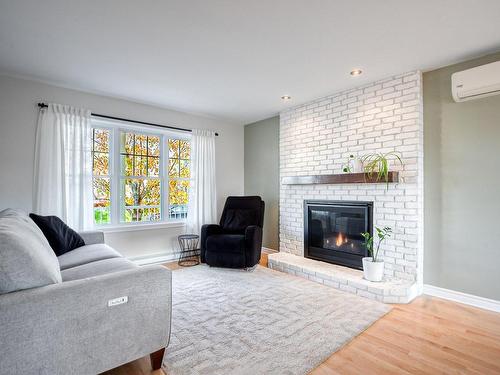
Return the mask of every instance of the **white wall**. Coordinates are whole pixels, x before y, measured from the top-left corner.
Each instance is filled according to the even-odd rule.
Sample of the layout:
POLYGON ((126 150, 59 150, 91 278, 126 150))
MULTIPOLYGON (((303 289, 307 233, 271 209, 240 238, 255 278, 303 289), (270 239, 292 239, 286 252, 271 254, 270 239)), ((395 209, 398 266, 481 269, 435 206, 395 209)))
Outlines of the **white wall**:
POLYGON ((259 121, 245 126, 244 130, 245 134, 245 195, 260 195, 265 202, 265 209, 263 233, 263 246, 270 249, 279 250, 279 148, 279 117, 276 116, 271 118, 259 121), (265 167, 266 177, 263 179, 263 171, 265 167))
POLYGON ((400 183, 387 186, 383 183, 374 184, 304 185, 280 185, 280 251, 303 256, 303 201, 307 199, 330 200, 357 200, 374 202, 373 223, 377 227, 391 226, 394 232, 392 237, 381 246, 382 257, 386 263, 385 272, 387 276, 422 283, 423 243, 423 156, 422 89, 420 72, 410 72, 329 96, 280 112, 280 177, 323 174, 340 174, 350 154, 360 157, 375 152, 399 152, 405 166, 391 165, 391 169, 400 171, 400 183))
MULTIPOLYGON (((0 209, 11 207, 32 211, 32 187, 36 120, 38 112, 37 102, 54 102, 87 108, 96 113, 188 128, 202 128, 216 130, 219 134, 216 140, 216 148, 217 190, 219 215, 227 195, 243 195, 244 187, 244 132, 243 125, 132 102, 124 100, 76 91, 29 80, 0 76, 0 209)), ((106 241, 127 256, 132 257, 161 253, 171 252, 175 245, 176 235, 184 231, 183 227, 141 231, 106 233, 106 241)))

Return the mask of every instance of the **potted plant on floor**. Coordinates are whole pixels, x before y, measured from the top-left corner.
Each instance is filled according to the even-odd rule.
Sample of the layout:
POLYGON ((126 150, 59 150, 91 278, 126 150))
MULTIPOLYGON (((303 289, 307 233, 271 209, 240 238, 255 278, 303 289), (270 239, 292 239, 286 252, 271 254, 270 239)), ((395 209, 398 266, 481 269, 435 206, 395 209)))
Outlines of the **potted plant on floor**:
POLYGON ((364 239, 364 245, 368 252, 372 256, 368 257, 363 257, 362 259, 364 278, 370 281, 378 282, 382 281, 383 276, 384 272, 384 261, 378 258, 379 250, 381 245, 386 239, 390 237, 392 233, 392 229, 389 227, 385 227, 381 229, 377 227, 375 227, 377 234, 378 242, 375 250, 374 247, 374 237, 369 232, 365 232, 361 233, 364 239))

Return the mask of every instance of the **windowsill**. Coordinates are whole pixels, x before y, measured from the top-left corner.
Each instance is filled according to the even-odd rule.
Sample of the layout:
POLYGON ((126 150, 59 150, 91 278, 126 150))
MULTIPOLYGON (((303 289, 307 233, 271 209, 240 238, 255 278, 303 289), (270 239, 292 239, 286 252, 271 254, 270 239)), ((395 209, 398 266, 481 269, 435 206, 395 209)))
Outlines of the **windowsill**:
POLYGON ((95 229, 106 233, 125 232, 135 231, 152 230, 183 227, 186 225, 186 221, 173 221, 171 222, 149 223, 126 224, 122 224, 113 226, 96 226, 95 229))

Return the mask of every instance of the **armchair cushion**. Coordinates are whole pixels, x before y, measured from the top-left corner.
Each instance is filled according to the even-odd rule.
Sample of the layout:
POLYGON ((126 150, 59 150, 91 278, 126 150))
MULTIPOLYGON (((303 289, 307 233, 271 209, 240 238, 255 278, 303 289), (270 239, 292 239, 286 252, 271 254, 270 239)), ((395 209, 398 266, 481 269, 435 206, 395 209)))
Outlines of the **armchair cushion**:
POLYGON ((213 235, 208 237, 207 241, 206 250, 209 252, 213 251, 226 252, 244 252, 245 248, 245 236, 236 234, 224 234, 220 235, 213 235))
POLYGON ((58 283, 62 281, 57 259, 49 244, 43 234, 33 221, 29 219, 27 215, 14 210, 5 210, 0 213, 0 294, 58 283))
POLYGON ((246 263, 245 250, 245 235, 229 234, 225 234, 223 235, 214 235, 207 238, 207 247, 205 255, 206 263, 213 266, 235 268, 245 267, 246 263))
POLYGON ((84 241, 80 235, 68 226, 57 216, 42 216, 31 213, 29 216, 41 230, 47 239, 51 247, 57 256, 59 256, 69 251, 85 245, 84 241))
POLYGON ((222 224, 223 229, 227 231, 236 232, 240 232, 244 231, 247 226, 257 223, 257 217, 258 213, 256 209, 228 209, 224 217, 224 221, 222 224))

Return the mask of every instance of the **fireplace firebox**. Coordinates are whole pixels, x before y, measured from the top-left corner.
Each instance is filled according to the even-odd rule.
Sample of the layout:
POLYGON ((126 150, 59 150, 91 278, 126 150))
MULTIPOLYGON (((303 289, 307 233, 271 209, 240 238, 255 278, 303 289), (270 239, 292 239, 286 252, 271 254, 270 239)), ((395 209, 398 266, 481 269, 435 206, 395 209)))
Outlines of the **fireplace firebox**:
POLYGON ((368 232, 372 234, 373 208, 373 202, 349 201, 329 201, 308 200, 304 202, 304 257, 309 258, 362 270, 362 258, 368 256, 361 233, 368 232))

